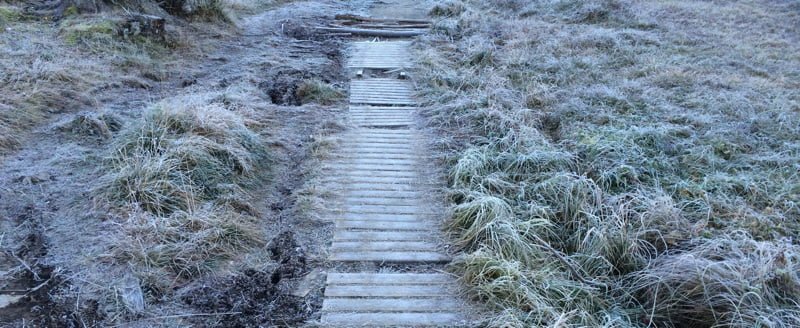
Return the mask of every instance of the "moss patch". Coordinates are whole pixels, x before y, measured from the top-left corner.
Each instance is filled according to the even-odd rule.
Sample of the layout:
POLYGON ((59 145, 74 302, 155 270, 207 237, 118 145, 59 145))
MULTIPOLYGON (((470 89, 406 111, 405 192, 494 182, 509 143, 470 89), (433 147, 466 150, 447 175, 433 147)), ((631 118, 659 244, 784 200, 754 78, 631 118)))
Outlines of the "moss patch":
POLYGON ((61 31, 65 42, 70 45, 75 45, 82 42, 103 41, 111 41, 116 31, 116 25, 113 21, 107 20, 100 20, 102 21, 88 22, 84 22, 78 23, 74 21, 68 21, 64 22, 61 31))

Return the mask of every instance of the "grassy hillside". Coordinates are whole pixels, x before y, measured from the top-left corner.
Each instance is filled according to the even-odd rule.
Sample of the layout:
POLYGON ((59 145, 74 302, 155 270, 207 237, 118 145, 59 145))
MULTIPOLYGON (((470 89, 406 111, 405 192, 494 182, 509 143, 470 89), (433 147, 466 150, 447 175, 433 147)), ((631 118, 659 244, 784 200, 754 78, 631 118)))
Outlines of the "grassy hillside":
POLYGON ((467 0, 444 2, 430 13, 437 16, 436 33, 423 41, 421 79, 430 107, 425 112, 429 125, 452 137, 438 143, 451 167, 451 197, 455 207, 449 230, 467 253, 453 267, 472 288, 473 295, 495 307, 500 314, 489 324, 506 327, 550 326, 783 327, 799 325, 800 270, 800 205, 800 62, 797 21, 800 7, 796 1, 630 1, 608 0, 563 1, 467 0))

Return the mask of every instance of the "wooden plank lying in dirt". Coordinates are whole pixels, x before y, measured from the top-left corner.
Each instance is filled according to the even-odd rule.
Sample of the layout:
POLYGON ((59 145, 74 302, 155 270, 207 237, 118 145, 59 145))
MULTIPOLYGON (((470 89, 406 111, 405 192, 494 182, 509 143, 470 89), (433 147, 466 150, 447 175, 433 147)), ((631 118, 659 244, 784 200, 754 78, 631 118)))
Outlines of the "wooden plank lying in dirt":
POLYGON ((350 14, 340 14, 335 16, 336 20, 346 21, 363 22, 374 22, 385 23, 408 24, 430 24, 430 20, 414 19, 400 19, 382 18, 378 18, 368 17, 350 14))
POLYGON ((338 33, 348 33, 353 35, 394 38, 401 38, 417 36, 424 34, 425 30, 395 31, 375 29, 365 29, 345 27, 315 27, 315 29, 322 31, 338 33))

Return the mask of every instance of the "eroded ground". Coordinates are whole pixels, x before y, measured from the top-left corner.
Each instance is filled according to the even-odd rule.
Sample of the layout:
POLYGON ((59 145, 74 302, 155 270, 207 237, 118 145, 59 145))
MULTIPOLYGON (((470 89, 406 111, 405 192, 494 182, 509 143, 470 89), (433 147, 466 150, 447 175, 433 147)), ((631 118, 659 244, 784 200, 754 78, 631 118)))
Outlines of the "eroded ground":
MULTIPOLYGON (((161 49, 163 56, 149 55, 147 66, 128 67, 117 64, 120 58, 80 48, 94 43, 78 41, 73 45, 47 42, 62 35, 53 24, 42 22, 8 23, 10 30, 0 35, 3 46, 17 45, 15 56, 3 60, 4 68, 55 62, 43 59, 24 41, 32 35, 55 55, 64 47, 64 57, 76 61, 60 67, 70 77, 53 84, 30 83, 37 87, 58 88, 68 94, 36 109, 36 117, 11 134, 14 140, 0 161, 0 291, 3 302, 14 302, 0 309, 0 321, 5 326, 105 326, 115 324, 134 326, 220 325, 225 326, 297 326, 314 318, 321 301, 318 283, 325 256, 321 247, 330 235, 329 227, 309 216, 310 190, 298 190, 315 171, 315 154, 321 150, 324 136, 339 129, 337 105, 346 86, 342 70, 341 43, 337 36, 316 34, 311 28, 341 12, 359 12, 366 4, 319 1, 282 3, 239 13, 235 28, 221 23, 207 29, 194 22, 167 21, 181 26, 173 32, 190 41, 179 47, 161 49), (228 110, 242 115, 245 126, 262 140, 268 154, 254 166, 264 168, 238 188, 214 194, 215 200, 224 199, 228 214, 257 218, 247 224, 255 230, 254 244, 237 248, 236 254, 217 258, 201 253, 197 273, 173 261, 159 262, 152 258, 170 244, 153 244, 144 233, 131 232, 131 222, 150 222, 155 232, 175 227, 159 225, 173 216, 149 213, 141 198, 122 205, 109 202, 104 190, 109 178, 109 161, 132 130, 151 117, 153 106, 181 107, 177 104, 215 107, 211 113, 228 110), (96 55, 96 64, 87 60, 96 55)), ((0 101, 0 105, 18 110, 35 98, 22 96, 0 101)), ((19 80, 3 79, 0 89, 8 95, 21 85, 19 80)), ((187 209, 189 216, 205 207, 187 209)), ((188 140, 181 135, 174 141, 188 140)))

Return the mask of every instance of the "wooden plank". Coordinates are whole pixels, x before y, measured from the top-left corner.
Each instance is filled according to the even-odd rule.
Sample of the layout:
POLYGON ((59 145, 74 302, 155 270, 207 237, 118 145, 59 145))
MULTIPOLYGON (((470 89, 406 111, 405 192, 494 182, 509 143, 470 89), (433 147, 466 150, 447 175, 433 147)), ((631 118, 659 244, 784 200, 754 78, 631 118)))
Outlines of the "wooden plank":
POLYGON ((374 252, 387 252, 385 251, 400 252, 406 251, 409 252, 429 252, 436 249, 435 245, 427 242, 411 241, 368 241, 366 242, 336 242, 332 243, 331 250, 333 253, 365 251, 374 252))
POLYGON ((376 104, 385 105, 390 104, 397 105, 401 105, 405 104, 410 105, 415 105, 416 103, 417 102, 409 101, 384 100, 380 99, 362 99, 359 98, 355 99, 351 99, 351 103, 362 104, 376 104))
POLYGON ((399 90, 393 87, 387 87, 383 88, 379 87, 371 87, 369 88, 350 88, 350 96, 379 96, 390 97, 409 98, 413 98, 413 90, 399 90))
POLYGON ((411 150, 417 148, 415 144, 410 142, 404 143, 398 142, 394 143, 374 142, 370 142, 352 142, 340 143, 341 147, 358 148, 369 148, 388 149, 392 149, 411 150))
POLYGON ((397 163, 357 163, 349 162, 351 163, 332 162, 334 163, 326 164, 324 167, 332 169, 343 170, 351 169, 362 170, 396 171, 400 171, 417 172, 417 164, 397 163))
POLYGON ((363 68, 378 69, 395 69, 399 68, 410 67, 407 65, 396 63, 352 63, 347 65, 347 69, 363 68))
POLYGON ((419 175, 417 167, 413 165, 394 165, 372 164, 336 164, 331 163, 322 167, 327 171, 335 171, 350 174, 348 175, 359 174, 377 176, 391 176, 414 177, 419 175))
MULTIPOLYGON (((417 186, 430 186, 431 183, 418 177, 417 178, 397 177, 332 177, 338 179, 338 182, 342 182, 341 178, 346 179, 348 184, 395 184, 393 185, 401 184, 405 184, 417 186)), ((327 180, 333 182, 337 182, 337 180, 327 180)))
POLYGON ((391 263, 446 263, 451 261, 450 257, 437 252, 412 252, 390 251, 383 252, 371 251, 353 251, 351 252, 335 252, 331 254, 330 261, 351 262, 368 262, 391 263))
POLYGON ((358 135, 362 134, 367 135, 397 135, 416 136, 418 131, 411 129, 404 129, 400 130, 392 129, 357 129, 348 134, 354 135, 358 135))
POLYGON ((362 47, 374 47, 378 46, 383 47, 393 46, 400 47, 407 47, 412 43, 409 41, 354 41, 350 43, 351 46, 362 47))
POLYGON ((414 122, 417 120, 412 117, 402 117, 398 118, 392 117, 366 117, 362 118, 350 118, 350 122, 361 122, 365 123, 374 122, 378 123, 383 122, 414 122))
POLYGON ((359 197, 347 196, 341 199, 343 203, 349 206, 352 205, 374 205, 397 206, 417 206, 421 203, 420 199, 398 198, 390 198, 368 197, 359 197))
POLYGON ((394 112, 396 111, 380 112, 368 112, 351 112, 349 116, 351 118, 410 118, 414 117, 414 113, 410 111, 400 111, 394 112))
POLYGON ((351 147, 342 147, 341 151, 342 150, 347 151, 352 154, 371 154, 378 153, 376 154, 395 155, 416 155, 419 153, 417 149, 409 148, 404 149, 400 148, 371 147, 369 146, 353 146, 351 147))
POLYGON ((389 118, 398 119, 411 119, 415 117, 415 114, 411 112, 403 113, 368 113, 351 113, 348 117, 352 119, 385 119, 389 118))
POLYGON ((389 182, 351 182, 346 184, 340 185, 338 187, 343 190, 366 191, 376 191, 399 192, 418 192, 427 194, 429 192, 431 185, 424 183, 419 183, 413 184, 389 182))
POLYGON ((392 143, 409 144, 421 144, 420 140, 414 136, 402 136, 404 135, 386 136, 376 135, 372 136, 364 134, 356 136, 352 134, 347 142, 340 143, 340 145, 345 145, 367 143, 371 141, 378 142, 392 143))
POLYGON ((398 252, 432 252, 437 250, 437 246, 429 242, 417 241, 337 241, 332 243, 331 250, 333 252, 349 252, 360 251, 383 252, 391 251, 398 252))
POLYGON ((394 69, 410 67, 411 66, 403 64, 397 63, 352 63, 347 65, 347 69, 367 68, 372 69, 383 69, 387 70, 390 69, 394 69))
POLYGON ((461 315, 454 313, 325 313, 321 319, 322 323, 328 325, 342 325, 351 327, 364 326, 374 327, 377 326, 388 326, 392 327, 405 326, 413 326, 417 327, 424 326, 442 326, 446 325, 455 326, 463 320, 461 315))
POLYGON ((384 153, 362 153, 355 152, 350 149, 346 149, 342 150, 339 150, 331 154, 329 158, 338 160, 351 159, 371 159, 414 160, 424 161, 425 157, 421 156, 420 154, 414 153, 396 153, 392 154, 384 153))
POLYGON ((359 126, 376 127, 398 127, 409 126, 415 124, 415 122, 411 120, 402 121, 398 120, 390 120, 382 121, 371 120, 367 121, 353 121, 353 123, 359 126))
POLYGON ((425 30, 410 29, 402 30, 380 29, 364 29, 344 27, 313 27, 315 29, 328 32, 339 33, 349 33, 354 35, 365 36, 383 37, 390 38, 392 37, 397 38, 406 38, 425 34, 425 30))
POLYGON ((385 65, 390 64, 398 67, 393 68, 409 67, 413 66, 410 59, 406 57, 396 57, 364 57, 357 59, 351 60, 347 63, 350 68, 359 67, 356 65, 385 65))
POLYGON ((378 230, 387 230, 392 231, 396 230, 411 231, 428 231, 432 230, 431 225, 420 221, 398 222, 374 221, 366 219, 361 221, 351 220, 339 220, 335 221, 335 225, 336 229, 353 229, 378 230))
POLYGON ((415 159, 397 159, 375 158, 335 158, 327 162, 333 165, 347 165, 354 164, 358 165, 362 164, 377 165, 404 165, 413 167, 417 167, 422 164, 415 159))
POLYGON ((403 127, 410 126, 414 124, 413 122, 359 122, 361 123, 358 122, 354 123, 356 126, 365 127, 403 127))
POLYGON ((428 220, 433 220, 434 215, 428 214, 408 213, 406 214, 399 214, 391 213, 393 214, 380 213, 374 214, 352 213, 343 213, 335 216, 335 219, 356 220, 386 221, 416 222, 428 220))
POLYGON ((399 107, 401 108, 383 109, 376 110, 364 109, 349 109, 349 117, 366 116, 398 116, 407 117, 416 115, 416 109, 411 109, 412 107, 399 107))
POLYGON ((355 104, 362 103, 366 101, 383 101, 381 102, 376 102, 376 104, 381 105, 407 104, 410 106, 417 105, 416 100, 412 97, 407 96, 403 95, 396 95, 375 93, 371 94, 363 93, 359 93, 357 94, 350 94, 349 100, 351 104, 355 104))
POLYGON ((354 213, 375 214, 411 214, 419 212, 425 210, 418 206, 407 206, 385 205, 364 205, 344 204, 343 207, 346 212, 354 213))
POLYGON ((424 241, 430 239, 431 236, 427 233, 414 231, 360 231, 338 230, 334 232, 333 241, 424 241))
POLYGON ((412 117, 415 115, 414 111, 408 110, 390 110, 376 110, 372 111, 366 110, 350 110, 349 117, 412 117))
POLYGON ((413 178, 405 177, 368 177, 338 176, 334 177, 328 177, 322 181, 325 182, 342 182, 346 181, 349 183, 414 183, 422 183, 418 177, 413 178))
POLYGON ((407 128, 409 129, 354 129, 359 132, 354 132, 343 135, 344 138, 369 139, 369 138, 394 139, 400 138, 407 139, 416 139, 420 138, 418 134, 414 132, 416 129, 407 128), (388 132, 385 130, 394 131, 392 132, 388 132))
POLYGON ((421 312, 454 312, 462 309, 464 305, 450 298, 439 298, 435 299, 425 298, 327 298, 323 301, 322 312, 346 312, 350 313, 363 312, 402 312, 406 313, 421 312))
POLYGON ((365 170, 388 171, 396 171, 413 172, 417 172, 417 166, 414 164, 408 164, 380 163, 374 164, 356 163, 352 163, 340 164, 333 163, 324 165, 327 168, 341 170, 365 170))
POLYGON ((403 138, 393 139, 377 139, 359 138, 354 139, 344 140, 338 145, 349 147, 363 145, 405 145, 405 146, 418 144, 414 140, 402 139, 403 138))
POLYGON ((328 285, 325 290, 324 297, 442 297, 452 295, 452 287, 441 285, 397 285, 388 284, 384 285, 328 285))
POLYGON ((414 92, 414 84, 406 80, 397 79, 389 80, 392 82, 385 81, 381 81, 377 82, 371 79, 362 79, 358 80, 352 80, 350 84, 350 88, 357 90, 385 90, 397 92, 414 92))
POLYGON ((410 97, 394 97, 387 95, 351 95, 350 99, 350 103, 364 103, 387 104, 406 104, 413 105, 417 104, 415 100, 410 97))
POLYGON ((373 110, 377 111, 390 110, 417 110, 420 108, 418 107, 399 107, 385 106, 362 106, 352 105, 354 106, 349 106, 348 110, 373 110))
POLYGON ((410 58, 403 56, 365 56, 357 59, 353 59, 349 61, 349 66, 353 67, 353 66, 361 64, 361 65, 368 64, 393 64, 397 66, 404 67, 410 67, 412 66, 410 58))
POLYGON ((351 147, 353 148, 338 149, 335 154, 349 157, 358 156, 362 156, 365 158, 380 158, 382 154, 386 158, 403 158, 410 159, 423 158, 419 151, 415 150, 386 149, 374 148, 360 148, 351 147))
POLYGON ((371 189, 368 189, 349 189, 344 193, 348 197, 367 197, 390 198, 399 198, 418 199, 428 197, 427 193, 419 192, 421 191, 399 190, 371 189))
POLYGON ((331 172, 343 177, 374 177, 397 178, 418 178, 419 174, 414 171, 395 171, 373 170, 363 170, 353 169, 351 170, 326 170, 327 172, 331 172))
POLYGON ((326 283, 330 285, 341 284, 350 284, 367 285, 371 284, 380 285, 393 285, 404 284, 417 285, 440 284, 449 284, 454 282, 453 276, 441 273, 328 273, 326 283))
POLYGON ((395 89, 386 89, 373 88, 366 90, 350 89, 350 97, 380 97, 398 99, 413 99, 414 97, 413 93, 409 91, 392 91, 395 89))
POLYGON ((381 87, 379 86, 375 86, 373 87, 365 87, 361 88, 357 87, 351 87, 350 92, 350 96, 367 95, 380 95, 406 97, 413 97, 413 90, 409 88, 408 89, 392 86, 381 87))
POLYGON ((406 96, 413 95, 415 90, 409 86, 386 86, 372 85, 368 86, 360 85, 351 85, 350 89, 352 94, 356 92, 371 93, 385 92, 387 94, 394 94, 406 96))
POLYGON ((409 82, 398 81, 397 79, 389 78, 369 78, 371 79, 361 80, 360 79, 359 83, 407 83, 409 82))
POLYGON ((366 95, 380 95, 391 96, 406 97, 410 98, 413 97, 414 92, 413 89, 407 88, 403 88, 394 86, 390 86, 380 87, 382 86, 363 87, 351 86, 350 93, 351 96, 366 95))

